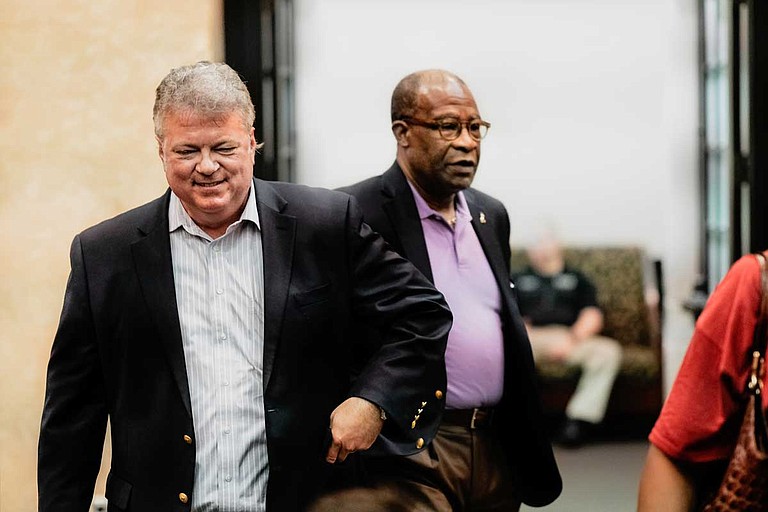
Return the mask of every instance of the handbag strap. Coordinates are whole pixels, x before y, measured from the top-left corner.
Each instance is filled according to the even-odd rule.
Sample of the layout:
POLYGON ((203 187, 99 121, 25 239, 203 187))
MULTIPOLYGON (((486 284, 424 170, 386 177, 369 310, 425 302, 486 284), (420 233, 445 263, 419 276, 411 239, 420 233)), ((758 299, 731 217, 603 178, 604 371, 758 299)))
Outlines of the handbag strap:
POLYGON ((761 281, 761 300, 758 312, 758 319, 754 330, 752 348, 752 366, 748 388, 749 392, 759 395, 763 387, 762 377, 763 371, 764 355, 766 352, 766 343, 768 340, 768 265, 766 262, 766 256, 762 253, 755 254, 760 265, 761 281))

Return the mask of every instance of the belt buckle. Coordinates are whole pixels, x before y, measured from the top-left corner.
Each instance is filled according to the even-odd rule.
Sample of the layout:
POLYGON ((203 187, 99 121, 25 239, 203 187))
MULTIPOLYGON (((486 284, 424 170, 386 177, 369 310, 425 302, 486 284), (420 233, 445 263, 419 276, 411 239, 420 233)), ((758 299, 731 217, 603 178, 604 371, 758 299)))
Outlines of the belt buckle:
POLYGON ((478 411, 478 408, 474 408, 470 424, 470 429, 476 429, 475 423, 478 411))

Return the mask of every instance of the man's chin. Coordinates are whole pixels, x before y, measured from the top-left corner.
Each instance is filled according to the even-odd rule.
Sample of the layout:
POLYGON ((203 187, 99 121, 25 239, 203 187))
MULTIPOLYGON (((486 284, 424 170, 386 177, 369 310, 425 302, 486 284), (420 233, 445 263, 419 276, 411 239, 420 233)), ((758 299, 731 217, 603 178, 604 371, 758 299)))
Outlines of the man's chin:
POLYGON ((469 177, 464 177, 453 180, 451 184, 454 192, 455 193, 465 189, 469 188, 473 182, 474 174, 469 177))
POLYGON ((215 216, 228 209, 229 199, 222 196, 206 195, 196 195, 196 196, 187 201, 181 201, 188 213, 193 212, 202 216, 215 216))

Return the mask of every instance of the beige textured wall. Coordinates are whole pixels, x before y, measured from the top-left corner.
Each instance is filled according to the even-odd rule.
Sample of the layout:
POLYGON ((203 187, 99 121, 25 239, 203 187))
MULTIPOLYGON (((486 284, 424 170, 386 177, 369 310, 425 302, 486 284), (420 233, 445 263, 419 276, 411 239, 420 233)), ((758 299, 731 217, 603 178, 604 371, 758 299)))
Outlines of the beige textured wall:
MULTIPOLYGON (((0 512, 31 512, 36 509, 36 446, 44 388, 45 365, 59 316, 68 269, 68 247, 73 236, 87 226, 160 195, 166 186, 154 144, 151 115, 155 86, 170 68, 203 59, 220 60, 224 57, 220 0, 67 0, 2 0, 0 22, 0 251, 0 507, 0 512)), ((102 489, 103 474, 97 489, 102 489)))

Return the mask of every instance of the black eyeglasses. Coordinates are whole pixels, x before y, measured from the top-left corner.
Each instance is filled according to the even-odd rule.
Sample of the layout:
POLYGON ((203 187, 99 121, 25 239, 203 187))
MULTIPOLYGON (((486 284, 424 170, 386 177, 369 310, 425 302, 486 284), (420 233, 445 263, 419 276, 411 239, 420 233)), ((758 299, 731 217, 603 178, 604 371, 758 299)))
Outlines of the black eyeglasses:
POLYGON ((442 138, 448 141, 452 141, 458 138, 465 126, 471 138, 478 142, 485 137, 491 124, 480 119, 474 119, 464 122, 454 118, 445 118, 434 121, 429 121, 411 117, 404 116, 399 119, 405 122, 429 128, 434 130, 438 130, 442 138))

